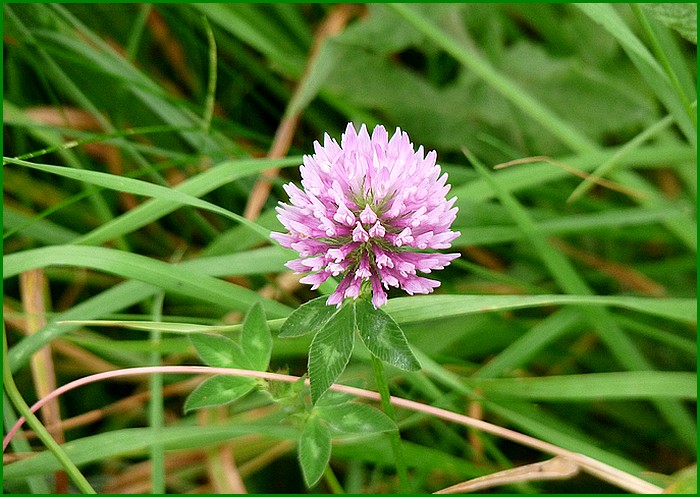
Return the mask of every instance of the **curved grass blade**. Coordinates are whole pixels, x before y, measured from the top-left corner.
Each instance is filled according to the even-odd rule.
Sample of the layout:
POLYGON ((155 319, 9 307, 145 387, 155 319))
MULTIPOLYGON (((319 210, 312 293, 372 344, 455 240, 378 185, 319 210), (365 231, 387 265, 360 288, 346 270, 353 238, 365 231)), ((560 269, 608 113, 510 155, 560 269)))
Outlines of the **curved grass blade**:
MULTIPOLYGON (((79 467, 93 462, 124 455, 146 454, 153 443, 161 443, 165 450, 205 447, 242 435, 263 433, 268 437, 279 439, 294 439, 298 432, 292 427, 281 424, 279 416, 255 422, 238 422, 224 426, 179 426, 165 427, 155 430, 148 428, 135 428, 111 431, 65 443, 62 446, 64 450, 79 467)), ((4 466, 3 477, 7 479, 22 478, 38 474, 46 474, 61 469, 61 466, 51 453, 45 452, 23 460, 4 466)))
POLYGON ((21 160, 3 157, 3 163, 10 163, 55 174, 98 186, 118 191, 158 198, 172 203, 201 208, 224 216, 234 220, 244 225, 252 231, 256 233, 265 241, 271 240, 268 231, 257 224, 239 215, 213 204, 177 190, 150 183, 133 178, 122 176, 118 176, 97 171, 82 170, 50 165, 33 163, 21 160))
MULTIPOLYGON (((190 178, 173 189, 174 190, 195 197, 201 196, 235 180, 272 168, 281 168, 301 164, 301 157, 291 157, 277 160, 269 159, 247 159, 223 162, 202 173, 190 178)), ((160 198, 154 198, 110 221, 77 239, 72 243, 96 245, 134 231, 176 210, 179 205, 173 205, 172 201, 160 198)))
POLYGON ((101 247, 90 247, 66 245, 35 249, 8 255, 3 258, 3 277, 7 278, 31 269, 57 265, 84 267, 103 271, 129 279, 133 279, 151 284, 166 291, 186 295, 190 297, 244 312, 252 305, 262 299, 263 305, 267 313, 274 317, 284 317, 290 312, 288 307, 275 301, 263 299, 254 291, 188 269, 180 265, 174 265, 139 255, 101 247))
POLYGON ((524 378, 486 379, 466 379, 466 384, 472 388, 479 388, 486 398, 494 397, 556 402, 589 402, 595 400, 618 399, 627 399, 672 398, 686 400, 693 400, 697 398, 697 378, 695 374, 687 372, 635 371, 629 372, 598 373, 524 378))
POLYGON ((541 307, 553 305, 611 306, 619 307, 680 322, 695 323, 697 319, 696 312, 696 300, 688 298, 665 298, 661 299, 625 296, 561 295, 433 295, 427 296, 402 297, 389 300, 384 308, 399 324, 439 319, 445 317, 523 308, 541 307))

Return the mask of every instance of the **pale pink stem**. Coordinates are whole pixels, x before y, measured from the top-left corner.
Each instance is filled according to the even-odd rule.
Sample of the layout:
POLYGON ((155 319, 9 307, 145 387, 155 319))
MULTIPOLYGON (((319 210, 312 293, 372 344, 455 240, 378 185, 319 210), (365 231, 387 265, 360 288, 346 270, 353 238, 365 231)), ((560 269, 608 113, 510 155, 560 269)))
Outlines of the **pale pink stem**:
MULTIPOLYGON (((551 454, 565 457, 577 463, 582 469, 599 478, 631 492, 648 494, 661 493, 663 489, 637 477, 582 454, 573 452, 533 437, 474 418, 418 402, 392 396, 391 401, 394 405, 437 417, 441 419, 477 429, 551 454)), ((71 382, 55 390, 31 406, 30 411, 34 413, 49 401, 75 388, 98 381, 113 378, 146 374, 169 373, 217 374, 258 378, 292 383, 300 379, 296 376, 240 369, 199 366, 154 366, 152 367, 139 367, 94 374, 71 382)), ((379 393, 354 387, 337 384, 333 384, 329 389, 377 401, 382 400, 379 393)), ((16 433, 26 420, 22 416, 3 439, 3 452, 16 433)))

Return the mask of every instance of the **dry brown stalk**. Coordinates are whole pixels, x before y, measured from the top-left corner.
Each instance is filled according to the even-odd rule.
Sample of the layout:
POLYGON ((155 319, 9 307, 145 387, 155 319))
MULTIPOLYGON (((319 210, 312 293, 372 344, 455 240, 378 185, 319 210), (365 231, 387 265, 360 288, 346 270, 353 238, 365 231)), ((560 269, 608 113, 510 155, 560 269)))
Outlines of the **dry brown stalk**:
POLYGON ((435 492, 435 494, 449 494, 473 492, 479 490, 492 487, 521 482, 566 479, 573 477, 580 472, 579 465, 561 455, 548 460, 501 471, 466 481, 435 492))
MULTIPOLYGON (((28 334, 36 333, 46 325, 46 314, 48 302, 50 302, 48 281, 42 269, 35 269, 20 274, 20 288, 23 310, 27 314, 26 327, 28 334)), ((51 347, 45 346, 34 354, 30 359, 30 366, 37 396, 41 398, 46 396, 56 389, 56 378, 51 347)), ((43 406, 41 413, 44 425, 60 425, 61 421, 60 407, 57 398, 43 406)), ((55 488, 57 493, 68 493, 68 479, 65 471, 56 471, 55 476, 55 488)), ((58 428, 49 431, 55 440, 59 443, 65 442, 65 437, 62 429, 58 428)))
MULTIPOLYGON (((306 86, 320 48, 327 38, 339 34, 358 9, 355 5, 342 4, 334 7, 322 22, 316 32, 303 74, 296 87, 294 94, 290 100, 290 104, 296 101, 296 97, 306 86)), ((286 112, 277 129, 270 150, 266 156, 271 159, 277 159, 285 157, 291 146, 300 117, 302 108, 292 113, 286 112)), ((245 218, 251 220, 257 219, 270 193, 272 182, 279 174, 279 168, 272 168, 262 172, 251 192, 244 213, 245 218)))
POLYGON ((645 196, 643 193, 615 182, 598 177, 579 170, 563 162, 547 156, 533 156, 514 160, 494 166, 494 169, 501 169, 520 164, 543 162, 553 165, 579 177, 585 179, 601 186, 624 194, 639 199, 645 196))
POLYGON ((594 268, 609 276, 617 281, 623 286, 646 295, 657 297, 663 297, 667 295, 665 288, 648 277, 637 271, 627 266, 604 260, 594 255, 570 245, 560 239, 550 238, 550 243, 577 260, 594 268))

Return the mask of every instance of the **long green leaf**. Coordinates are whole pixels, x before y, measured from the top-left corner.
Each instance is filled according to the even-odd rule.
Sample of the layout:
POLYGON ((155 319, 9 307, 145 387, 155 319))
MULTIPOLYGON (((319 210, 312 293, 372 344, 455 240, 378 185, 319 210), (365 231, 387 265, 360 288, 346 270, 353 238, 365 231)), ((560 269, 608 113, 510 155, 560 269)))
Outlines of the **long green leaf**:
POLYGON ((427 296, 402 297, 389 300, 384 308, 400 324, 422 321, 429 321, 447 317, 512 309, 538 307, 554 305, 615 306, 678 321, 690 323, 696 323, 696 299, 670 298, 656 299, 639 297, 578 295, 431 295, 427 296))
POLYGON ((661 66, 645 46, 625 23, 612 5, 603 3, 583 3, 575 5, 594 21, 599 24, 618 40, 649 85, 653 88, 656 94, 676 120, 677 124, 691 144, 695 145, 697 141, 697 129, 691 118, 692 109, 682 101, 684 96, 676 92, 668 76, 661 66))
MULTIPOLYGON (((475 156, 465 149, 464 151, 474 166, 492 188, 525 235, 544 265, 562 290, 572 295, 590 295, 594 293, 587 283, 579 274, 569 259, 553 247, 537 229, 530 214, 511 193, 504 188, 475 156)), ((595 308, 583 308, 586 318, 594 327, 598 335, 621 365, 627 370, 653 370, 653 366, 637 345, 625 333, 607 309, 595 308)), ((672 399, 663 401, 654 399, 654 403, 670 426, 674 429, 679 439, 695 450, 697 435, 696 425, 683 405, 678 401, 672 399)), ((688 308, 679 314, 685 315, 687 320, 688 308)), ((672 306, 673 310, 678 311, 678 306, 672 306)))
MULTIPOLYGON (((203 447, 220 443, 232 438, 249 434, 260 434, 279 439, 294 439, 297 433, 294 428, 280 424, 279 418, 268 421, 252 422, 239 422, 224 426, 183 426, 163 427, 156 431, 149 428, 135 428, 112 431, 68 442, 62 445, 65 451, 78 466, 119 456, 133 456, 146 453, 154 443, 160 443, 167 450, 203 447)), ((23 478, 31 475, 51 473, 60 469, 60 465, 51 453, 43 452, 29 458, 6 465, 3 469, 3 478, 8 479, 23 478)))
MULTIPOLYGON (((25 251, 5 256, 3 260, 3 277, 7 278, 32 269, 42 268, 53 265, 64 265, 76 267, 85 267, 152 284, 166 291, 185 295, 217 305, 222 305, 234 310, 244 311, 261 298, 258 294, 248 289, 208 276, 190 270, 178 265, 174 265, 139 255, 101 247, 67 246, 54 246, 25 251)), ((275 317, 285 316, 289 311, 288 306, 263 298, 263 304, 267 313, 275 317)))
MULTIPOLYGON (((511 167, 500 171, 495 175, 504 191, 513 193, 522 191, 568 177, 570 173, 549 163, 544 162, 511 167)), ((616 158, 617 165, 624 168, 673 164, 695 163, 697 159, 697 152, 693 147, 686 145, 674 145, 672 146, 641 146, 625 152, 625 154, 616 158)), ((498 196, 483 177, 466 183, 453 189, 450 193, 458 197, 455 204, 462 210, 468 209, 470 203, 482 202, 498 196)), ((564 157, 556 157, 557 161, 584 172, 591 171, 600 165, 610 160, 618 154, 619 149, 606 149, 580 154, 569 155, 564 157)))
POLYGON ((633 372, 599 373, 531 378, 485 379, 466 379, 466 383, 473 388, 479 388, 486 398, 499 397, 525 399, 540 401, 563 401, 588 402, 593 400, 622 399, 673 398, 687 400, 697 399, 697 378, 695 373, 650 371, 635 371, 633 372))
MULTIPOLYGON (((645 469, 637 464, 611 452, 597 446, 592 438, 570 426, 566 426, 545 415, 535 406, 517 403, 513 400, 494 399, 484 402, 485 406, 521 428, 525 432, 570 450, 584 454, 629 472, 638 473, 645 469)), ((416 353, 426 373, 455 392, 472 397, 476 394, 459 376, 443 367, 417 349, 416 353)))
MULTIPOLYGON (((157 284, 153 285, 140 281, 131 280, 114 286, 95 296, 90 298, 55 316, 38 332, 24 338, 9 351, 10 367, 14 372, 25 363, 32 354, 51 341, 78 328, 81 324, 57 324, 61 321, 91 320, 129 307, 154 295, 159 289, 157 284)), ((283 255, 286 250, 278 247, 267 247, 261 249, 223 256, 207 257, 183 262, 179 266, 204 275, 215 276, 256 274, 268 272, 275 267, 282 269, 284 261, 289 260, 283 255)), ((162 322, 160 327, 151 323, 139 328, 135 323, 134 329, 158 330, 173 332, 207 332, 224 331, 222 329, 193 327, 189 325, 168 327, 162 322)), ((224 329, 238 329, 239 325, 228 326, 224 329)))
MULTIPOLYGON (((180 192, 195 197, 208 193, 225 184, 270 168, 287 167, 301 163, 301 157, 291 157, 279 160, 263 159, 248 159, 222 162, 206 171, 188 179, 173 189, 180 192)), ((178 208, 178 204, 173 205, 172 201, 164 199, 157 198, 148 201, 138 207, 127 212, 74 241, 73 243, 96 245, 134 231, 172 212, 178 208)))
POLYGON ((132 178, 122 176, 118 176, 97 171, 91 171, 29 162, 5 157, 2 162, 10 163, 55 174, 98 186, 118 191, 157 198, 175 204, 188 205, 208 210, 237 221, 256 233, 265 241, 269 241, 269 231, 241 216, 211 203, 187 194, 175 189, 168 188, 132 178))

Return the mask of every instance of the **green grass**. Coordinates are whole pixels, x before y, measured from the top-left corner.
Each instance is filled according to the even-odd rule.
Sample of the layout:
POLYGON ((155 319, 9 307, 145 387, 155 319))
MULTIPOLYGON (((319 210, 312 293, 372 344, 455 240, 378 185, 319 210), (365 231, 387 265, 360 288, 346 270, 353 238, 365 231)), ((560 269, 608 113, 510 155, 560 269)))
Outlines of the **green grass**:
MULTIPOLYGON (((30 406, 51 376, 58 386, 99 371, 139 366, 201 364, 187 334, 211 332, 238 338, 244 314, 260 301, 274 339, 269 371, 303 375, 311 336, 280 340, 276 335, 290 312, 320 294, 292 282, 284 265, 292 253, 268 239, 280 227, 274 206, 287 199, 282 184, 300 179, 297 167, 325 132, 337 139, 348 121, 404 129, 415 144, 436 150, 460 209, 453 228, 462 232, 453 245, 463 256, 432 276, 442 281, 434 296, 409 297, 393 291, 384 310, 402 327, 423 370, 416 373, 385 367, 392 395, 464 413, 479 405, 482 419, 584 455, 665 488, 695 488, 687 470, 696 462, 697 117, 695 25, 687 23, 695 4, 664 9, 635 4, 367 4, 347 11, 335 4, 4 4, 3 274, 8 396, 3 398, 5 434, 23 409, 17 391, 30 406), (257 218, 243 217, 261 173, 279 168, 257 218), (269 158, 281 122, 294 128, 283 158, 269 158), (46 275, 46 288, 28 288, 19 278, 32 270, 46 275), (338 31, 315 46, 316 35, 332 19, 338 31), (44 296, 43 323, 29 310, 40 293, 44 296), (497 170, 493 166, 528 158, 534 159, 497 170), (49 345, 52 362, 35 354, 49 345)), ((161 374, 90 384, 60 397, 60 420, 67 422, 62 447, 18 434, 5 452, 4 493, 43 493, 69 490, 235 493, 241 483, 220 474, 238 474, 249 493, 307 493, 296 447, 310 408, 292 387, 271 383, 221 408, 184 413, 183 404, 195 385, 189 375, 161 374), (71 477, 67 487, 54 473, 63 468, 71 477)), ((430 493, 463 481, 543 460, 547 455, 507 440, 398 407, 396 413, 410 490, 430 493)), ((303 462, 322 477, 311 492, 396 493, 402 489, 394 462, 396 444, 383 435, 365 439, 334 432, 329 466, 303 462)), ((525 481, 493 488, 497 491, 520 493, 618 492, 615 481, 583 474, 566 481, 525 481)), ((370 353, 358 344, 339 382, 377 391, 370 353)), ((52 423, 41 415, 32 425, 52 423)))

